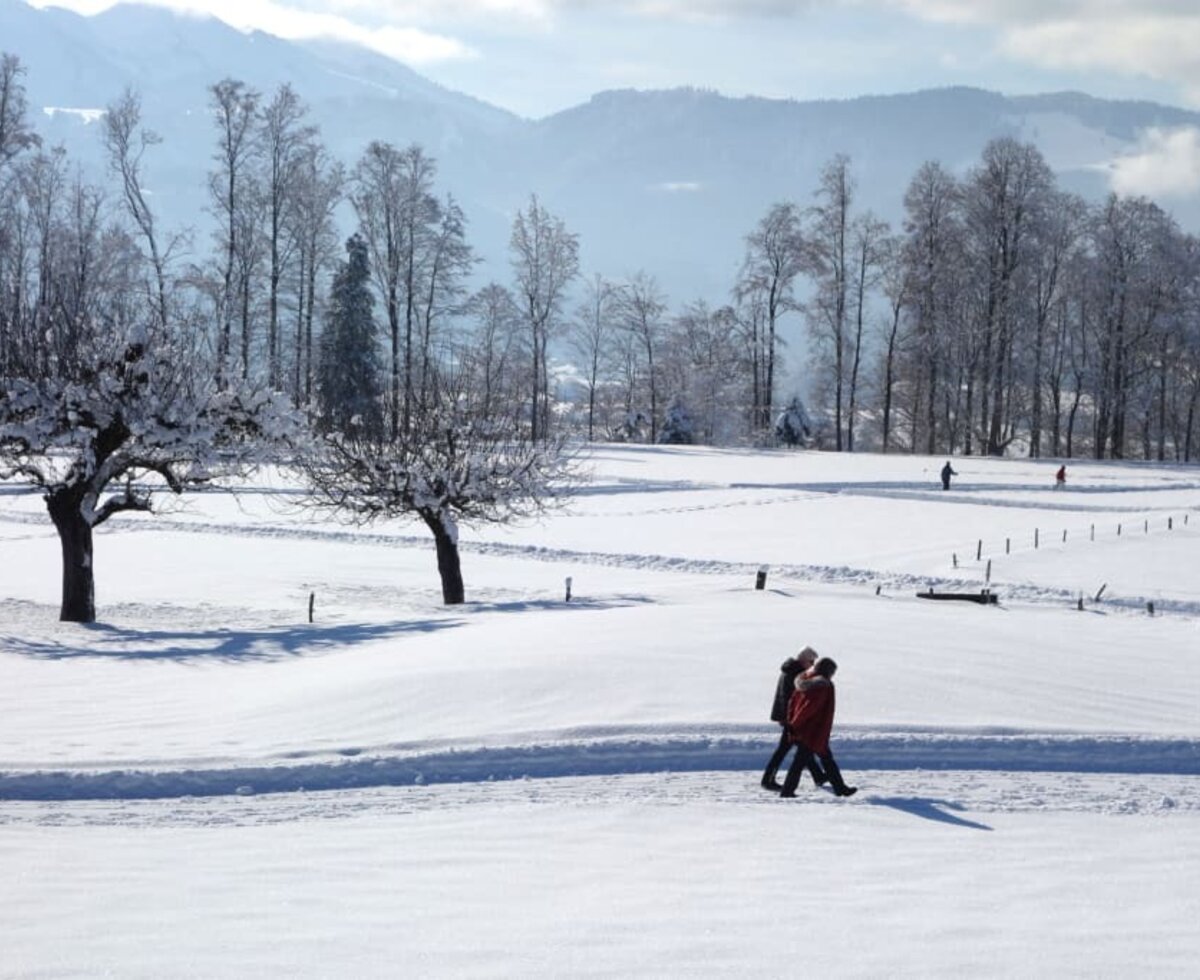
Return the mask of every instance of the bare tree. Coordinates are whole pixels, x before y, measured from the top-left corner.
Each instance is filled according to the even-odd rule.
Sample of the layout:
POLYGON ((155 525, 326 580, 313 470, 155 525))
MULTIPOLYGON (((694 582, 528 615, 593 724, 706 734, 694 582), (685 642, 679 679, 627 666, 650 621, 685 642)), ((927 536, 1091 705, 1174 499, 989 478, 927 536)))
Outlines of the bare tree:
POLYGON ((510 239, 510 254, 520 306, 528 328, 531 342, 531 372, 530 435, 534 443, 548 438, 550 417, 549 381, 547 355, 549 340, 560 319, 567 288, 578 273, 578 236, 567 231, 564 222, 542 206, 535 195, 531 195, 527 208, 516 215, 510 239))
MULTIPOLYGON (((214 212, 223 224, 217 236, 222 252, 217 351, 217 376, 220 384, 227 384, 231 375, 232 337, 235 308, 240 307, 243 313, 243 351, 249 353, 248 295, 238 293, 238 268, 246 272, 252 242, 242 240, 256 225, 246 219, 247 207, 251 203, 249 167, 254 150, 254 127, 260 95, 240 81, 227 78, 210 87, 211 105, 219 135, 215 154, 216 170, 210 175, 210 190, 214 212)), ((248 376, 248 364, 242 363, 242 377, 248 376)))
POLYGON ((477 292, 468 303, 468 310, 475 324, 463 358, 463 371, 476 395, 477 410, 484 418, 509 420, 514 431, 519 428, 518 421, 521 414, 521 396, 518 382, 519 364, 524 364, 525 352, 522 342, 522 317, 517 302, 507 288, 493 282, 477 292))
POLYGON ((595 425, 598 394, 606 359, 609 354, 611 337, 616 325, 620 295, 619 286, 596 273, 585 285, 585 299, 580 305, 571 326, 569 338, 571 345, 583 361, 584 379, 588 389, 588 416, 587 429, 589 442, 595 438, 595 425))
POLYGON ((1068 268, 1075 252, 1081 247, 1087 209, 1081 198, 1056 192, 1035 231, 1039 243, 1032 260, 1033 335, 1030 356, 1028 385, 1031 395, 1029 427, 1029 457, 1041 457, 1044 426, 1044 402, 1047 378, 1062 333, 1053 331, 1053 316, 1061 306, 1068 268))
POLYGON ((660 339, 665 327, 666 299, 653 276, 639 270, 621 291, 617 303, 621 326, 634 338, 644 358, 645 370, 644 376, 649 405, 650 442, 657 442, 660 419, 659 415, 660 371, 655 359, 660 339))
POLYGON ((573 459, 561 443, 546 439, 535 444, 515 437, 509 426, 483 418, 471 405, 471 393, 444 378, 436 399, 415 415, 406 438, 377 440, 330 434, 301 456, 301 464, 310 488, 310 503, 355 524, 416 514, 433 535, 444 604, 453 605, 466 601, 458 542, 459 526, 481 523, 505 523, 559 505, 572 481, 573 459))
POLYGON ((261 196, 264 200, 267 243, 267 274, 268 292, 267 349, 268 381, 272 388, 282 388, 283 373, 280 322, 280 292, 285 270, 301 242, 285 233, 303 186, 304 167, 311 158, 312 145, 316 138, 316 128, 305 124, 306 108, 290 85, 286 83, 280 86, 272 100, 262 110, 260 141, 262 150, 261 196))
POLYGON ((662 373, 668 398, 681 398, 690 408, 694 424, 693 434, 697 442, 718 444, 744 438, 748 430, 746 416, 739 411, 745 404, 748 391, 749 365, 739 335, 735 311, 729 306, 712 309, 701 301, 689 304, 671 321, 662 348, 662 373))
POLYGON ((165 242, 161 241, 153 211, 147 199, 142 166, 145 152, 162 141, 156 132, 143 128, 140 96, 128 87, 118 99, 109 105, 105 114, 103 136, 110 168, 120 182, 121 198, 126 213, 144 242, 152 276, 151 297, 160 325, 166 327, 169 315, 167 307, 168 283, 168 265, 180 239, 173 238, 165 242))
MULTIPOLYGON (((916 429, 923 423, 925 434, 925 452, 932 454, 938 450, 938 409, 943 389, 951 387, 950 358, 957 275, 962 238, 959 211, 960 194, 956 181, 939 163, 927 162, 919 168, 904 195, 905 217, 904 270, 901 276, 893 278, 893 298, 898 285, 910 294, 904 303, 910 309, 915 363, 911 378, 913 435, 910 441, 911 451, 918 452, 919 441, 916 429)), ((901 312, 894 308, 894 318, 901 312)))
MULTIPOLYGON (((754 329, 750 333, 753 379, 752 392, 754 425, 763 430, 771 425, 774 414, 774 397, 779 324, 782 317, 797 308, 794 292, 795 280, 803 269, 804 251, 801 216, 796 206, 790 203, 778 203, 772 206, 746 240, 746 253, 735 290, 735 297, 743 305, 753 296, 753 305, 762 311, 762 330, 754 329)), ((749 321, 757 327, 757 318, 751 317, 749 321)))
POLYGON ((850 283, 850 250, 849 241, 851 210, 855 188, 848 156, 839 153, 826 165, 821 174, 819 187, 815 194, 819 202, 809 210, 810 226, 806 236, 806 252, 811 272, 816 282, 816 294, 809 308, 810 327, 830 367, 834 392, 835 449, 842 451, 845 446, 845 400, 847 380, 847 358, 849 347, 847 332, 848 295, 850 283))
POLYGON ((850 365, 848 381, 847 428, 846 450, 853 452, 855 447, 855 429, 859 392, 860 371, 864 352, 864 337, 868 306, 868 296, 879 283, 882 276, 888 229, 887 225, 869 213, 856 218, 852 223, 850 250, 853 262, 850 272, 851 301, 853 308, 853 334, 850 340, 850 365))
POLYGON ((317 283, 322 273, 332 267, 336 259, 338 246, 335 225, 335 211, 341 200, 345 176, 341 165, 331 160, 323 146, 315 142, 306 146, 296 170, 287 230, 296 259, 292 282, 295 317, 292 374, 293 404, 312 406, 315 361, 314 322, 318 299, 317 283))
POLYGON ((351 198, 364 236, 370 248, 373 268, 383 301, 391 348, 390 373, 390 416, 393 437, 408 431, 421 391, 428 383, 421 375, 427 363, 422 332, 433 324, 431 318, 422 314, 438 308, 445 289, 457 289, 464 261, 459 248, 465 249, 462 214, 455 209, 447 216, 432 191, 437 165, 418 144, 401 151, 388 143, 372 142, 353 171, 351 198))
POLYGON ((992 140, 984 149, 982 162, 970 175, 964 189, 967 241, 982 299, 979 320, 983 347, 980 363, 980 433, 987 455, 1000 455, 1014 436, 1011 413, 1014 384, 1014 355, 1025 324, 1017 309, 1027 279, 1017 278, 1028 273, 1030 253, 1034 250, 1033 230, 1043 217, 1054 182, 1049 168, 1037 148, 1008 137, 992 140))
POLYGON ((901 353, 903 314, 910 298, 911 280, 904 258, 902 239, 892 237, 881 243, 882 261, 882 289, 888 305, 888 315, 883 334, 883 348, 881 356, 881 376, 879 386, 882 398, 881 413, 881 451, 886 454, 892 447, 894 400, 901 353))

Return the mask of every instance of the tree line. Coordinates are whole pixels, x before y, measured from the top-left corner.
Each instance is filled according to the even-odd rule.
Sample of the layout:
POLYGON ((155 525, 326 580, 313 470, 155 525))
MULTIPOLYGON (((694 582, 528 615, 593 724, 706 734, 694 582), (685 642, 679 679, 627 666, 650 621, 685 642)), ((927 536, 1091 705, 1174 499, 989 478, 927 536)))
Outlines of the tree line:
POLYGON ((164 228, 145 177, 160 138, 144 125, 138 93, 127 90, 108 106, 100 127, 109 179, 91 182, 60 147, 44 147, 29 118, 20 60, 0 54, 0 476, 22 476, 42 489, 64 549, 64 619, 93 617, 91 531, 116 512, 151 509, 152 482, 174 493, 262 461, 265 446, 284 446, 309 483, 309 502, 353 521, 416 513, 434 535, 445 601, 463 601, 457 522, 500 520, 552 505, 571 478, 568 438, 735 444, 799 443, 840 450, 1192 459, 1200 388, 1200 247, 1160 207, 1141 197, 1090 203, 1060 189, 1037 148, 1010 138, 994 139, 962 178, 933 161, 922 166, 905 189, 900 230, 857 207, 852 162, 838 155, 824 167, 808 204, 775 203, 746 235, 743 260, 723 306, 696 301, 674 308, 650 271, 619 280, 581 271, 579 238, 533 194, 512 219, 507 278, 473 289, 478 265, 461 205, 437 185, 437 163, 421 146, 372 141, 350 167, 332 157, 297 93, 286 83, 267 96, 231 78, 208 89, 213 155, 208 181, 211 242, 197 244, 194 231, 164 228), (810 340, 809 405, 794 391, 781 392, 785 333, 802 323, 810 340), (355 226, 344 242, 338 230, 346 212, 355 226))
POLYGON ((798 392, 780 392, 787 331, 807 330, 807 441, 829 449, 1192 459, 1200 375, 1197 242, 1149 199, 1111 197, 1095 205, 1061 189, 1037 148, 1010 138, 994 139, 962 178, 933 161, 922 166, 905 189, 900 229, 857 207, 852 161, 841 154, 826 164, 807 203, 777 202, 752 228, 726 305, 688 302, 675 310, 649 270, 622 279, 581 274, 579 239, 533 195, 513 219, 507 280, 471 290, 478 263, 467 238, 467 218, 452 195, 438 190, 436 161, 420 147, 373 141, 350 168, 332 158, 299 95, 286 83, 268 97, 231 78, 209 88, 214 154, 208 182, 213 241, 205 259, 185 233, 162 231, 149 202, 143 169, 158 138, 143 126, 139 96, 128 90, 108 107, 101 128, 113 180, 103 188, 86 183, 59 149, 42 149, 25 116, 19 60, 6 54, 0 75, 4 237, 0 241, 0 367, 46 357, 69 333, 89 284, 144 264, 150 271, 150 296, 161 322, 186 326, 221 381, 261 379, 305 411, 330 419, 358 396, 342 387, 353 377, 382 387, 381 411, 392 439, 409 430, 447 364, 486 394, 483 410, 538 439, 564 429, 595 439, 768 442, 778 438, 780 411, 798 392), (347 259, 339 234, 339 209, 349 206, 365 253, 379 313, 360 338, 372 348, 351 356, 345 338, 328 338, 333 279, 347 259), (563 364, 569 360, 575 396, 565 397, 563 364))

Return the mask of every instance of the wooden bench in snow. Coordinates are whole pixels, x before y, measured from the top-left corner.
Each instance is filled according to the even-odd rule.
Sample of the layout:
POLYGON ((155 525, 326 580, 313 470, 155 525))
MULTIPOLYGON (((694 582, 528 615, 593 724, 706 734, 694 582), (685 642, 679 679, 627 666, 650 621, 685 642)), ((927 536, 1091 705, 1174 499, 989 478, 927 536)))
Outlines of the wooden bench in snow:
POLYGON ((988 590, 982 590, 978 593, 964 593, 946 592, 938 593, 931 589, 926 592, 918 592, 917 597, 925 599, 970 601, 979 604, 998 604, 998 595, 988 590))

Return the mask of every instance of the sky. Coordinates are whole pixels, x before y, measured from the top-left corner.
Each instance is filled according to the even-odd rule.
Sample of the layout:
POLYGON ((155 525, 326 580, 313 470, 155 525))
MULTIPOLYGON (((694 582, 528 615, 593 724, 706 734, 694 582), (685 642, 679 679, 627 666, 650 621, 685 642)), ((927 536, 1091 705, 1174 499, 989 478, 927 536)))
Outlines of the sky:
MULTIPOLYGON (((599 90, 699 86, 733 96, 754 95, 805 100, 900 92, 952 85, 976 86, 1013 94, 1074 89, 1105 98, 1145 99, 1200 108, 1200 6, 1192 0, 628 0, 146 0, 176 10, 210 13, 241 29, 259 29, 291 39, 328 35, 356 41, 403 61, 435 81, 529 117, 537 118, 583 102, 599 90)), ((110 0, 33 0, 35 6, 59 6, 90 14, 113 5, 110 0)))

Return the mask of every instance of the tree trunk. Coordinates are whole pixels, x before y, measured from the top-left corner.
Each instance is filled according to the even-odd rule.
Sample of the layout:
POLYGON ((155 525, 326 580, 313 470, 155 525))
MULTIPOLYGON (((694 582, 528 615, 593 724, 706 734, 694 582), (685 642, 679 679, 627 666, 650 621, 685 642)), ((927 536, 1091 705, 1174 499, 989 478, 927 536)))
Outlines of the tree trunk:
POLYGON ((93 550, 92 528, 80 513, 80 492, 75 488, 53 491, 48 497, 48 509, 59 536, 62 554, 62 596, 60 622, 93 623, 95 619, 93 550))
POLYGON ((444 605, 462 604, 465 600, 465 592, 461 569, 456 530, 453 525, 449 526, 440 512, 421 512, 422 517, 434 536, 439 574, 441 581, 444 605))

